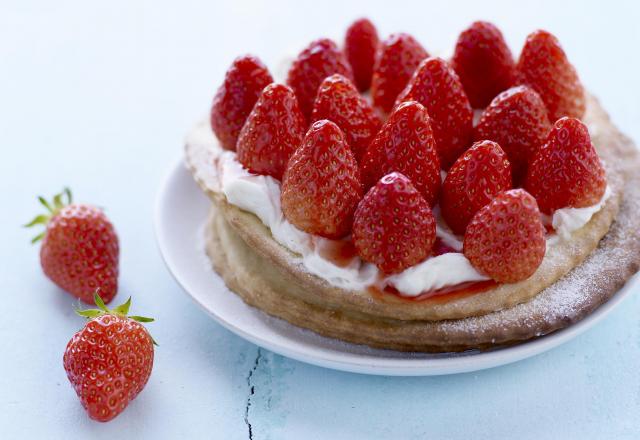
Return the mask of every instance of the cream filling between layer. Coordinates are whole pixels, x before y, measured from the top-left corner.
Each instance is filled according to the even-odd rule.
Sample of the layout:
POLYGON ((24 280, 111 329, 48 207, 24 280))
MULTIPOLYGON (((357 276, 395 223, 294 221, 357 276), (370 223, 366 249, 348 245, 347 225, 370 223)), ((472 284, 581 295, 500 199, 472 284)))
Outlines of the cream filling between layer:
POLYGON ((604 195, 598 203, 589 207, 581 208, 565 208, 555 211, 552 217, 551 224, 558 237, 563 240, 569 240, 572 233, 583 226, 590 221, 594 214, 601 210, 604 204, 611 194, 611 190, 609 186, 607 186, 604 195))
MULTIPOLYGON (((488 280, 488 277, 478 272, 461 252, 463 244, 461 238, 453 234, 440 217, 438 207, 433 210, 437 220, 436 235, 448 246, 456 251, 432 257, 397 274, 385 276, 372 264, 365 262, 356 256, 339 264, 323 256, 320 250, 331 246, 335 241, 303 232, 287 221, 282 212, 280 202, 280 182, 272 177, 252 174, 237 161, 235 152, 221 150, 208 125, 198 127, 189 137, 189 142, 208 143, 216 168, 217 186, 230 203, 257 216, 271 231, 273 238, 280 244, 301 256, 301 263, 307 271, 340 288, 359 290, 374 286, 382 287, 392 286, 403 296, 414 297, 426 292, 464 283, 488 280)), ((611 192, 609 187, 600 202, 588 208, 566 208, 557 210, 549 220, 557 233, 547 238, 547 248, 554 245, 560 240, 568 240, 574 231, 584 226, 603 205, 611 192)))

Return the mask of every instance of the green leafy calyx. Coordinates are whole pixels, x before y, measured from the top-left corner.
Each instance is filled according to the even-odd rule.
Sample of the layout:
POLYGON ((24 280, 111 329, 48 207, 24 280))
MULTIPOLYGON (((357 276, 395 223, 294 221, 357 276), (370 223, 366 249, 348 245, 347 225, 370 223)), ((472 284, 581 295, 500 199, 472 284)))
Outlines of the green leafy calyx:
MULTIPOLYGON (((129 310, 131 303, 131 297, 128 298, 127 301, 122 304, 111 309, 107 307, 98 292, 99 288, 94 294, 94 301, 98 309, 87 309, 85 310, 75 309, 75 312, 80 316, 90 319, 105 315, 112 315, 133 320, 137 322, 144 323, 154 322, 153 318, 135 315, 128 315, 129 310)), ((158 345, 155 340, 151 338, 155 346, 158 345)))
MULTIPOLYGON (((44 197, 40 196, 38 198, 39 202, 44 206, 47 211, 45 214, 40 214, 28 223, 23 226, 26 227, 33 227, 39 225, 46 226, 50 219, 59 213, 62 208, 72 203, 72 194, 69 188, 65 187, 61 193, 55 194, 51 202, 47 201, 44 197)), ((45 235, 46 231, 43 231, 34 237, 31 241, 33 243, 40 241, 45 235)))

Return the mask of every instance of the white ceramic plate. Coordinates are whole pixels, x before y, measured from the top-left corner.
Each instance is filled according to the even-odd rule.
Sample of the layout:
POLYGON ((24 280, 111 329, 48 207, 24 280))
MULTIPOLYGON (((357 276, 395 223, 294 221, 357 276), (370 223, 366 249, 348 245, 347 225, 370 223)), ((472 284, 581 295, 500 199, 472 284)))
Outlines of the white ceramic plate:
POLYGON ((630 282, 606 303, 589 316, 576 324, 547 336, 514 346, 484 352, 473 350, 460 353, 431 354, 405 353, 387 350, 380 350, 327 338, 291 325, 247 305, 236 295, 228 290, 221 278, 213 271, 205 254, 202 233, 210 202, 198 187, 180 160, 169 172, 158 195, 155 217, 156 234, 161 253, 168 268, 178 282, 191 297, 220 324, 245 339, 274 352, 303 362, 334 369, 368 374, 410 376, 450 374, 480 370, 510 363, 530 357, 555 347, 575 337, 601 320, 631 291, 630 286, 635 282, 630 282))

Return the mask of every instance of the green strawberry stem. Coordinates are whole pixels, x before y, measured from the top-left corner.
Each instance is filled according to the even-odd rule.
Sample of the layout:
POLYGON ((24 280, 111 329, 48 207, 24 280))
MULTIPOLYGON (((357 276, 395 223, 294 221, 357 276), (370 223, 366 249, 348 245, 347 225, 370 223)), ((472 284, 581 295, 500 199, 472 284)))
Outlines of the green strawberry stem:
MULTIPOLYGON (((153 318, 136 315, 128 315, 129 310, 131 303, 131 297, 128 298, 126 302, 112 309, 107 307, 99 294, 99 287, 94 294, 94 301, 98 309, 89 309, 81 310, 76 308, 74 312, 80 316, 90 319, 105 315, 112 315, 133 320, 137 322, 144 323, 154 322, 153 318)), ((150 336, 154 345, 158 346, 158 345, 151 335, 150 336)))
MULTIPOLYGON (((68 187, 64 187, 62 192, 54 195, 51 203, 41 196, 38 197, 39 202, 46 208, 47 213, 37 215, 33 220, 23 226, 29 228, 38 225, 46 226, 50 219, 59 213, 62 208, 71 204, 73 200, 71 191, 68 187), (66 201, 63 201, 63 197, 66 197, 66 201)), ((33 244, 39 241, 44 237, 46 230, 45 230, 34 237, 30 242, 33 244)))

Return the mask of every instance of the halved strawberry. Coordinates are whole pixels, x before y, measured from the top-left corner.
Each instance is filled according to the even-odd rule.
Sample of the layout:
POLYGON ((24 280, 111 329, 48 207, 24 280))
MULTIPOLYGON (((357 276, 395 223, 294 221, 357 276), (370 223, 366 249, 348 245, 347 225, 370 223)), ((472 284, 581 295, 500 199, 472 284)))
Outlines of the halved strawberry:
POLYGON ((463 234, 469 222, 477 211, 487 204, 499 193, 512 188, 512 181, 511 168, 507 156, 497 143, 485 140, 477 142, 462 155, 453 165, 444 180, 440 203, 442 216, 455 234, 463 234))
POLYGON ((526 86, 517 86, 500 93, 484 111, 475 129, 475 140, 487 139, 497 142, 506 153, 512 166, 512 171, 515 185, 519 185, 524 178, 527 166, 533 155, 544 142, 551 127, 544 104, 539 95, 532 89, 526 86))
POLYGON ((354 212, 363 192, 358 165, 347 143, 344 135, 336 124, 327 120, 321 120, 312 124, 301 145, 291 157, 283 178, 281 198, 282 210, 286 219, 296 227, 306 232, 329 238, 341 238, 350 232, 354 212))
POLYGON ((545 231, 535 199, 523 189, 514 189, 499 194, 488 204, 478 211, 469 224, 464 237, 463 252, 477 270, 499 282, 512 283, 529 278, 540 265, 546 252, 545 231))
POLYGON ((402 104, 395 109, 369 146, 361 161, 362 177, 366 189, 375 185, 381 177, 394 171, 398 171, 410 179, 414 186, 422 195, 430 206, 434 205, 437 200, 441 182, 440 165, 436 150, 436 145, 430 123, 429 115, 422 105, 414 101, 409 101, 402 104))
POLYGON ((366 18, 362 18, 352 23, 346 32, 345 41, 345 54, 353 70, 356 85, 360 91, 364 92, 370 88, 374 62, 379 42, 377 31, 372 22, 366 18))
POLYGON ((311 117, 311 122, 323 119, 328 119, 336 123, 344 133, 356 159, 359 160, 373 137, 378 131, 382 123, 380 118, 369 104, 358 92, 353 83, 343 76, 338 74, 334 74, 323 81, 318 90, 311 117))
POLYGON ((400 173, 394 172, 381 178, 377 184, 368 191, 356 210, 353 227, 353 242, 358 254, 363 260, 373 263, 384 273, 396 273, 421 262, 430 255, 436 238, 436 222, 429 205, 411 183, 409 179, 400 173))
POLYGON ((269 175, 281 179, 289 159, 295 150, 300 146, 306 130, 306 121, 299 108, 296 97, 290 88, 282 84, 272 83, 265 88, 248 118, 239 136, 237 146, 237 159, 250 171, 258 174, 269 175))
POLYGON ((547 214, 564 207, 586 207, 596 204, 603 196, 607 185, 605 171, 597 153, 592 144, 587 127, 577 119, 565 117, 557 120, 548 136, 545 144, 540 147, 534 156, 529 166, 525 183, 525 187, 536 199, 541 211, 547 214))
POLYGON ((374 106, 385 112, 390 112, 398 95, 404 88, 421 61, 429 55, 422 45, 407 33, 398 33, 391 35, 381 43, 376 57, 371 84, 371 93, 374 106))
POLYGON ((313 41, 297 56, 289 70, 286 83, 292 88, 296 95, 303 114, 306 118, 310 118, 318 87, 326 77, 336 73, 340 74, 353 81, 352 69, 344 55, 332 40, 324 38, 313 41))
POLYGON ((544 30, 539 30, 530 34, 527 38, 517 65, 518 77, 518 83, 528 85, 538 92, 545 104, 551 121, 566 116, 580 118, 584 115, 586 103, 584 89, 574 68, 568 60, 566 55, 555 36, 544 30))
POLYGON ((258 58, 251 55, 245 55, 235 59, 231 66, 226 73, 223 84, 219 87, 213 100, 210 118, 211 127, 224 149, 235 150, 238 136, 246 120, 262 91, 268 84, 272 83, 273 79, 265 66, 258 58))
POLYGON ((515 63, 511 52, 498 28, 492 24, 484 21, 475 21, 471 26, 461 33, 458 38, 451 64, 460 78, 470 102, 474 108, 484 108, 497 94, 511 86, 515 79, 515 63))
POLYGON ((416 70, 406 87, 398 97, 396 105, 402 102, 412 100, 417 101, 425 106, 431 119, 431 123, 436 141, 436 146, 442 168, 446 170, 469 146, 472 138, 473 111, 458 77, 454 70, 443 59, 431 57, 424 60, 416 70))

